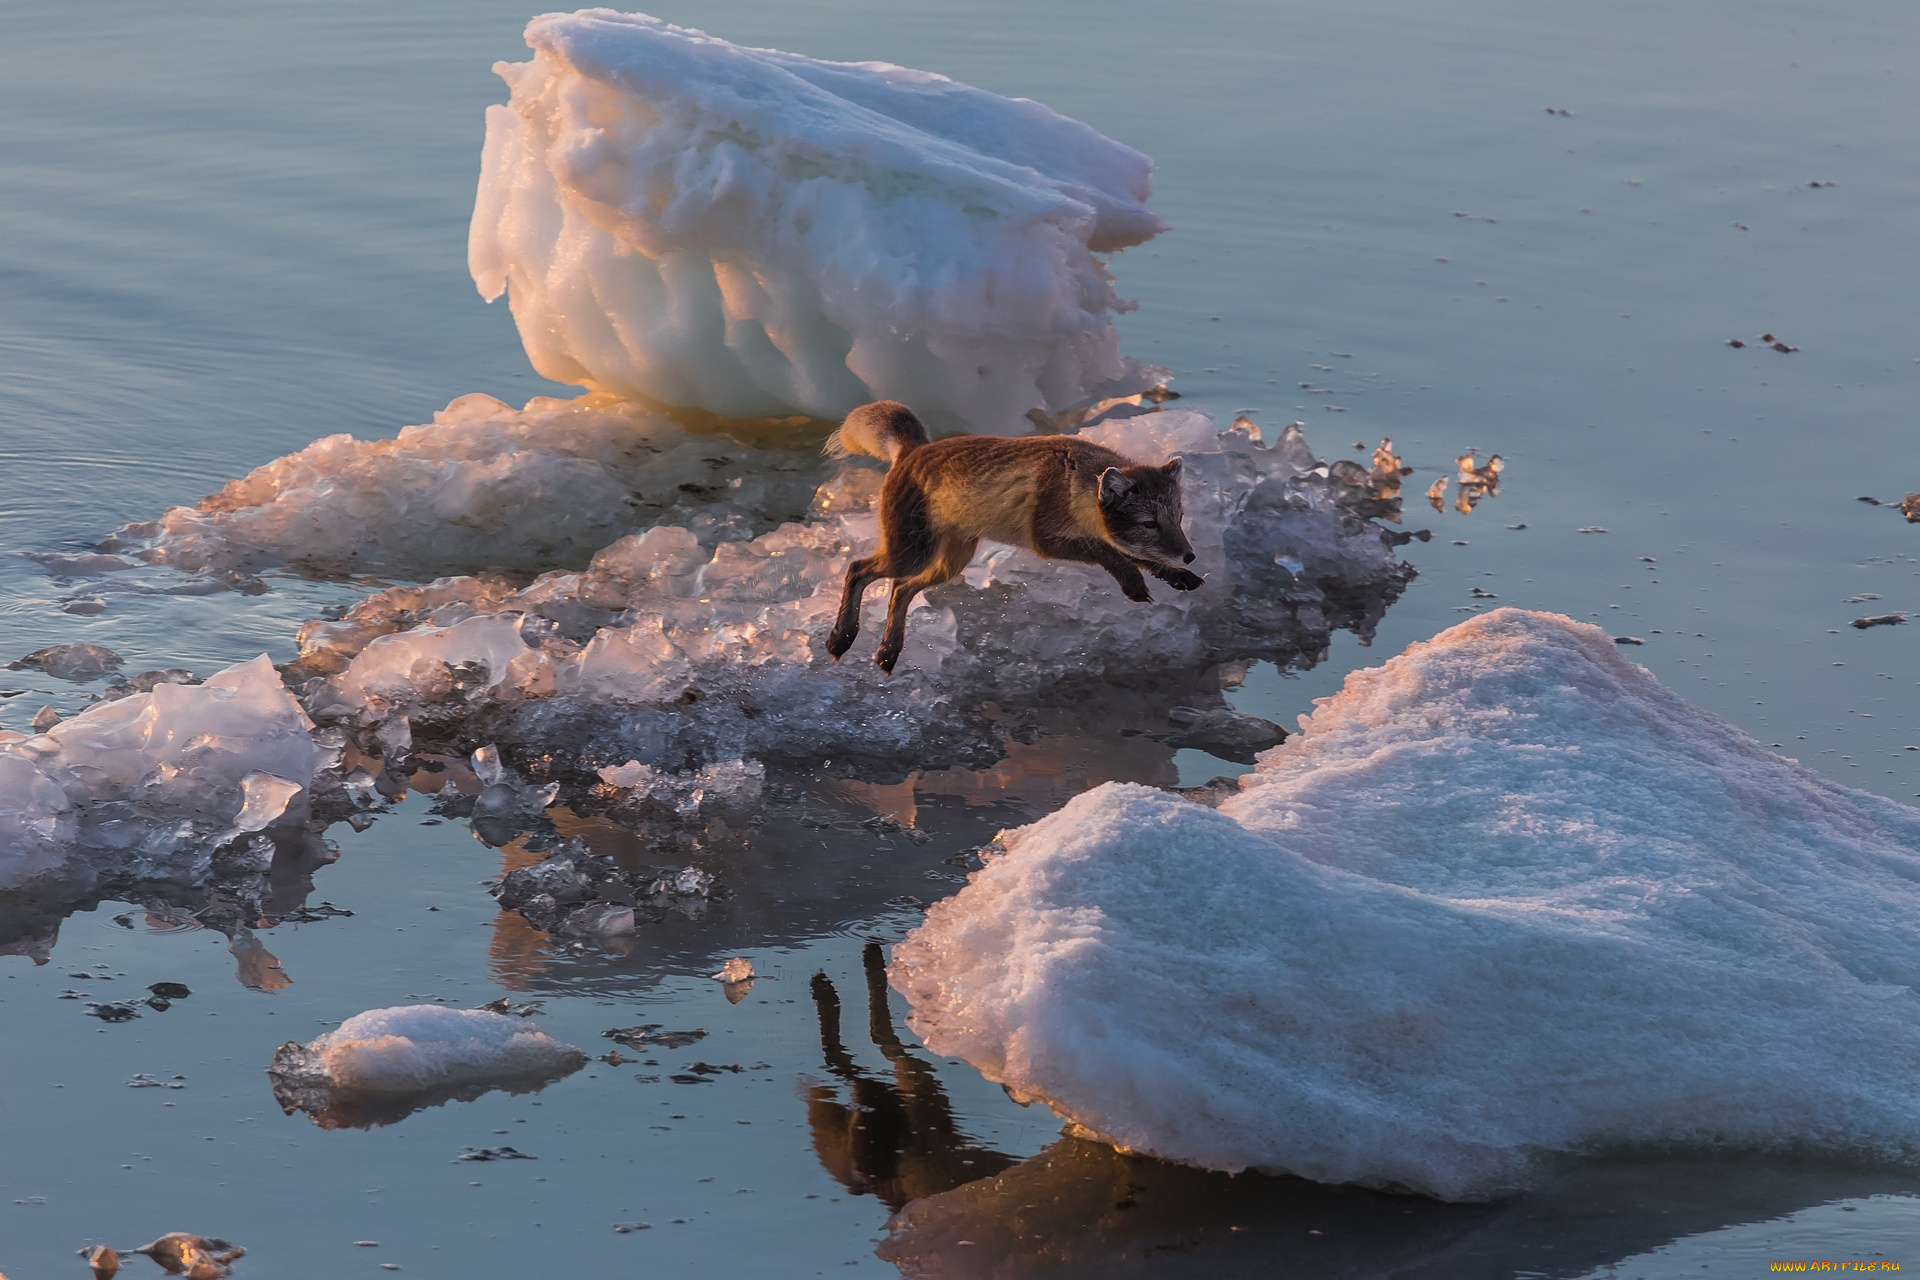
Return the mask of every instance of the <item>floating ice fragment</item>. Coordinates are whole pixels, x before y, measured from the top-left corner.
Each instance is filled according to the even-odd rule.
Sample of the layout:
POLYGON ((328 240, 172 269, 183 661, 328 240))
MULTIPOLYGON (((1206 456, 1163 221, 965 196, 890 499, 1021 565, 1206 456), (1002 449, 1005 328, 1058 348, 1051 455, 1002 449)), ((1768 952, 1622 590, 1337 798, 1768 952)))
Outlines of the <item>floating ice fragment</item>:
POLYGON ((169 1274, 183 1276, 187 1280, 224 1280, 232 1274, 230 1264, 246 1254, 246 1250, 222 1239, 201 1237, 189 1233, 175 1232, 128 1252, 149 1257, 169 1274))
POLYGON ((72 643, 40 649, 8 664, 8 669, 37 669, 56 678, 84 684, 108 674, 123 664, 125 660, 112 650, 86 643, 72 643))
POLYGON ((423 1106, 478 1096, 495 1087, 518 1092, 536 1089, 583 1066, 587 1055, 518 1018, 477 1010, 458 1010, 436 1005, 412 1005, 359 1013, 305 1046, 290 1041, 277 1051, 269 1070, 276 1097, 286 1111, 307 1110, 325 1127, 390 1123, 423 1106))
POLYGON ((1902 624, 1908 621, 1907 615, 1903 613, 1890 613, 1888 614, 1862 617, 1854 619, 1851 624, 1855 628, 1864 630, 1871 627, 1902 624))
POLYGON ((1907 1064, 1920 1054, 1920 1008, 1886 989, 1920 984, 1920 812, 1821 778, 1672 695, 1591 626, 1506 608, 1468 621, 1345 683, 1214 812, 1147 787, 1105 785, 1006 839, 1008 848, 896 949, 892 979, 915 1006, 910 1022, 936 1054, 962 1056, 1022 1098, 1040 1100, 1123 1148, 1222 1170, 1249 1167, 1475 1199, 1526 1184, 1536 1158, 1634 1144, 1832 1152, 1920 1160, 1920 1117, 1907 1064))
POLYGON ((934 75, 881 63, 835 63, 740 46, 648 17, 601 9, 535 18, 525 32, 533 60, 494 67, 512 91, 509 105, 491 107, 469 246, 470 271, 484 297, 507 293, 531 362, 548 378, 733 417, 799 413, 828 418, 883 397, 992 433, 1022 430, 1027 409, 1059 410, 1142 390, 1153 378, 1119 353, 1111 314, 1125 310, 1101 256, 1144 241, 1165 227, 1145 206, 1151 165, 1146 157, 1028 99, 1008 99, 934 75))
POLYGON ((485 1162, 503 1160, 532 1160, 538 1158, 530 1154, 522 1152, 511 1146, 501 1146, 493 1148, 467 1148, 454 1157, 454 1162, 485 1162))
POLYGON ((716 979, 728 984, 748 982, 754 979, 755 975, 751 961, 741 957, 733 957, 726 961, 719 972, 712 976, 716 979))

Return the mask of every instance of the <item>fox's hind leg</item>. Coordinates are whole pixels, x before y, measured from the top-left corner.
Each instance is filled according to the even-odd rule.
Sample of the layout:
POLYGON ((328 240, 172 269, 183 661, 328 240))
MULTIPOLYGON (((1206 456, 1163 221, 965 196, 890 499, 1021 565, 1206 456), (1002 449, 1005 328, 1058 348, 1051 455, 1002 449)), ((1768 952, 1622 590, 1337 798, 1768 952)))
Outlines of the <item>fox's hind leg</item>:
POLYGON ((876 656, 876 663, 890 676, 904 647, 906 614, 913 601, 922 591, 957 577, 971 560, 978 543, 978 538, 956 538, 942 544, 932 563, 920 573, 895 579, 882 642, 876 656))
POLYGON ((866 590, 875 580, 888 575, 885 569, 885 555, 881 554, 855 561, 849 566, 835 627, 828 639, 828 651, 837 662, 851 646, 859 631, 861 607, 866 590))

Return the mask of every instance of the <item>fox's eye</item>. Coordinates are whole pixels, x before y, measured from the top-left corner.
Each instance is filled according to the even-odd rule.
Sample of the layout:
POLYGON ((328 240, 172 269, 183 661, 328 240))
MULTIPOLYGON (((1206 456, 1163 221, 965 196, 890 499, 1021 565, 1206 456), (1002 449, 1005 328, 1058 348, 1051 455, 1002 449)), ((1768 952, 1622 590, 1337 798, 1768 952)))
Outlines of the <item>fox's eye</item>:
POLYGON ((1153 520, 1147 520, 1142 522, 1142 527, 1149 529, 1157 529, 1160 527, 1157 521, 1153 520))

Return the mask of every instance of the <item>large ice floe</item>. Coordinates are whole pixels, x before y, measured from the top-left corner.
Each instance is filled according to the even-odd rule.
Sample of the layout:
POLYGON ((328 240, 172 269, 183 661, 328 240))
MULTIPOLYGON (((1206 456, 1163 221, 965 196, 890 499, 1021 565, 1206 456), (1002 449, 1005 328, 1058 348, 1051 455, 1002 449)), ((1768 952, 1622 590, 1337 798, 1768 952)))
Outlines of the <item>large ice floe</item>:
POLYGON ((524 761, 528 747, 589 771, 630 762, 675 772, 732 760, 811 759, 898 769, 997 759, 997 744, 1036 708, 1060 708, 1088 731, 1154 733, 1235 755, 1278 740, 1274 727, 1234 713, 1221 702, 1222 671, 1263 657, 1291 667, 1319 659, 1335 626, 1366 635, 1413 572, 1393 555, 1406 538, 1354 513, 1373 500, 1369 487, 1314 461, 1296 427, 1267 448, 1242 429, 1222 434, 1199 413, 1159 411, 1101 423, 1082 433, 1144 462, 1182 455, 1190 536, 1207 585, 1187 594, 1161 588, 1150 606, 1127 602, 1102 570, 988 547, 958 582, 931 592, 911 616, 907 651, 893 679, 876 672, 865 644, 837 665, 824 650, 848 561, 873 545, 880 470, 850 463, 830 473, 813 498, 810 516, 749 539, 707 541, 685 526, 659 524, 610 543, 581 572, 551 572, 524 586, 486 574, 389 589, 302 631, 295 678, 315 719, 411 744, 501 744, 524 761))
POLYGON ((535 1090, 582 1067, 588 1059, 582 1050, 557 1040, 521 1018, 484 1010, 459 1010, 436 1005, 410 1005, 362 1012, 306 1045, 288 1041, 276 1052, 269 1069, 276 1098, 286 1112, 307 1110, 322 1127, 362 1127, 393 1122, 416 1110, 454 1100, 469 1100, 498 1087, 517 1092, 535 1090))
POLYGON ((836 63, 741 46, 649 17, 599 9, 534 18, 525 32, 533 60, 494 67, 512 90, 509 104, 491 107, 469 248, 472 277, 488 299, 506 293, 534 367, 555 380, 734 417, 796 413, 835 418, 869 399, 900 398, 934 422, 957 419, 980 431, 1014 433, 1028 409, 1061 410, 1147 385, 1145 371, 1120 354, 1111 315, 1131 306, 1118 297, 1102 256, 1152 238, 1165 225, 1146 208, 1151 164, 1146 157, 1032 100, 1005 98, 937 75, 882 63, 836 63))
POLYGON ((1920 1158, 1920 1097, 1910 1072, 1920 1040, 1920 812, 1828 781, 1680 700, 1590 625, 1506 608, 1467 622, 1349 679, 1215 811, 1147 787, 1107 784, 1005 839, 1008 848, 896 950, 893 980, 915 1006, 910 1022, 935 1053, 965 1057, 989 1076, 1124 1148, 1215 1169, 1256 1168, 1471 1200, 1524 1185, 1543 1156, 1643 1144, 1920 1158))

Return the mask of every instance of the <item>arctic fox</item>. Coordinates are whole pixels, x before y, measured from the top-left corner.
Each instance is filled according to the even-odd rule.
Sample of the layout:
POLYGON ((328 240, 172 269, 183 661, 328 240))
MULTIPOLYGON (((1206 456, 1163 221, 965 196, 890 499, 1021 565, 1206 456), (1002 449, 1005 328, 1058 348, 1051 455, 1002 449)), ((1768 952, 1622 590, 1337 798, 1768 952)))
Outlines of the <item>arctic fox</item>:
POLYGON ((1142 569, 1182 591, 1199 588, 1204 579, 1182 567, 1196 558, 1183 528, 1179 457, 1162 466, 1140 465, 1102 446, 1067 436, 1022 437, 958 436, 931 442, 921 420, 903 403, 882 401, 856 408, 825 443, 830 456, 865 455, 891 464, 879 496, 879 547, 875 554, 850 564, 829 651, 837 661, 851 646, 858 632, 863 593, 879 577, 894 580, 885 629, 875 660, 890 675, 903 648, 907 608, 920 592, 960 575, 982 538, 1026 548, 1043 557, 1096 564, 1112 574, 1129 600, 1150 602, 1142 569))

